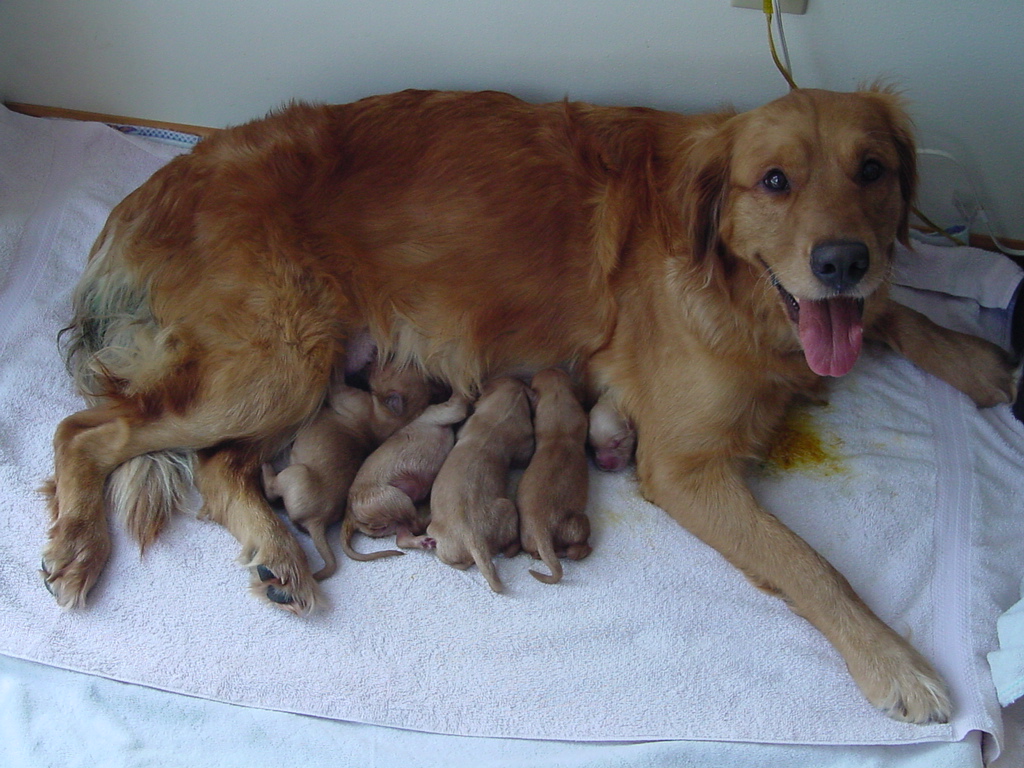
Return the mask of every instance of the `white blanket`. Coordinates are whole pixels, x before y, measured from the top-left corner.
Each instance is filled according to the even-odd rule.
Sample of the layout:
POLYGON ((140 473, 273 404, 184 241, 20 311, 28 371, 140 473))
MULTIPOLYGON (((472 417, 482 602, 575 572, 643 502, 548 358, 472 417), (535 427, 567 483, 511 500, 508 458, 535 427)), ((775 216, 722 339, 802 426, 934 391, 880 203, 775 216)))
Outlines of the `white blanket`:
POLYGON ((978 413, 964 397, 889 353, 868 352, 851 375, 836 383, 829 406, 808 408, 791 421, 789 450, 753 473, 751 481, 763 502, 842 570, 870 605, 930 658, 952 686, 957 713, 951 725, 922 727, 895 723, 867 706, 827 641, 778 601, 753 589, 717 555, 640 498, 632 475, 592 475, 593 555, 567 567, 563 584, 545 586, 529 576, 526 556, 497 562, 508 593, 493 595, 475 570, 455 572, 425 552, 369 563, 343 561, 337 575, 322 584, 333 607, 300 620, 259 603, 246 593, 248 575, 234 563, 239 547, 224 529, 181 514, 143 558, 115 525, 113 555, 85 610, 62 612, 44 589, 37 570, 47 524, 45 506, 35 490, 52 469, 49 444, 58 419, 80 408, 55 349, 55 334, 67 319, 69 293, 108 209, 164 161, 100 126, 51 123, 0 112, 0 191, 4 196, 0 238, 0 311, 5 330, 0 355, 0 653, 213 700, 443 734, 592 741, 685 739, 807 744, 892 744, 963 739, 972 729, 1001 735, 1000 713, 985 658, 995 647, 995 618, 1016 600, 1024 551, 1020 427, 1005 407, 978 413))

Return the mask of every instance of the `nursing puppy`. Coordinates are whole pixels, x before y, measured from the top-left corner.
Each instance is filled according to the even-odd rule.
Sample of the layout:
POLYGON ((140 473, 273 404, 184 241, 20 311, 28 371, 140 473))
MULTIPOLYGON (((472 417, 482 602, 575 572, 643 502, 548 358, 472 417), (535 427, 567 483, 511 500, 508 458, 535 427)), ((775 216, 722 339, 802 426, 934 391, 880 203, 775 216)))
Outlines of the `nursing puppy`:
POLYGON ((437 555, 443 562, 464 570, 475 563, 494 592, 499 593, 504 589, 491 558, 500 552, 510 557, 519 552, 519 532, 516 506, 508 497, 509 470, 512 465, 528 462, 534 446, 529 396, 525 385, 516 378, 502 377, 491 381, 485 386, 472 414, 459 431, 455 445, 438 474, 431 497, 431 519, 426 535, 435 541, 437 555))
POLYGON ((265 494, 270 501, 281 500, 291 521, 310 535, 325 565, 312 575, 318 580, 326 579, 336 571, 336 558, 327 540, 326 529, 342 519, 350 485, 366 456, 398 429, 417 416, 427 405, 430 389, 424 377, 411 367, 400 369, 394 366, 372 363, 369 380, 371 392, 339 384, 333 386, 325 405, 311 422, 299 431, 289 451, 288 466, 276 473, 269 462, 263 465, 262 475, 265 494))
POLYGON ((417 509, 416 504, 425 500, 430 493, 433 482, 455 442, 454 426, 465 419, 468 403, 462 395, 453 395, 447 402, 427 407, 416 419, 395 433, 367 458, 352 481, 341 537, 343 551, 352 559, 363 561, 404 554, 396 549, 363 554, 352 548, 352 537, 357 530, 371 537, 396 536, 396 545, 405 548, 433 548, 434 540, 422 535, 427 523, 427 517, 417 509))
POLYGON ((265 501, 258 484, 261 468, 321 406, 333 367, 364 328, 379 349, 468 395, 489 378, 568 365, 598 395, 607 390, 637 431, 637 475, 643 495, 818 628, 832 643, 870 703, 895 718, 918 723, 947 721, 951 710, 944 684, 924 658, 868 608, 840 573, 754 499, 743 478, 747 462, 769 445, 792 398, 852 369, 864 341, 883 342, 984 405, 1012 402, 1016 379, 1005 355, 989 343, 940 328, 887 298, 894 241, 906 237, 916 175, 914 139, 899 97, 880 89, 843 93, 801 89, 743 114, 727 110, 697 115, 573 103, 529 104, 506 94, 408 91, 335 106, 298 104, 253 123, 218 132, 168 164, 115 208, 94 246, 64 339, 69 366, 88 407, 60 422, 54 437, 54 481, 48 485, 51 525, 40 572, 60 606, 82 606, 109 557, 107 479, 123 491, 110 496, 111 510, 152 531, 195 481, 207 516, 227 527, 240 542, 254 588, 275 589, 282 607, 302 614, 316 607, 317 587, 298 542, 265 501))
POLYGON ((625 468, 633 461, 636 441, 635 428, 616 406, 610 392, 605 392, 590 409, 588 419, 588 443, 593 453, 596 466, 603 471, 617 471, 625 468))
POLYGON ((589 544, 590 524, 585 512, 587 502, 589 473, 586 452, 588 419, 575 393, 569 375, 557 369, 548 369, 535 374, 530 385, 535 393, 534 418, 535 451, 518 485, 516 500, 519 512, 520 540, 524 550, 544 562, 552 574, 547 575, 531 570, 533 576, 544 583, 558 583, 563 574, 559 556, 579 560, 592 552, 589 544))

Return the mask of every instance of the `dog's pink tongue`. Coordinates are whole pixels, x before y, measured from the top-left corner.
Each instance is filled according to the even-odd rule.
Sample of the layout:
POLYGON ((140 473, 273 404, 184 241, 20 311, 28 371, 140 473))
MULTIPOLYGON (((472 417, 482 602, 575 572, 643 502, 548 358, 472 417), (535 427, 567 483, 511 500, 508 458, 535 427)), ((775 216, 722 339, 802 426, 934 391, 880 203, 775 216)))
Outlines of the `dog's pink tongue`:
POLYGON ((808 300, 799 301, 799 337, 809 367, 818 375, 838 377, 848 373, 858 358, 862 344, 863 330, 861 305, 856 299, 834 298, 825 300, 812 301, 808 300))

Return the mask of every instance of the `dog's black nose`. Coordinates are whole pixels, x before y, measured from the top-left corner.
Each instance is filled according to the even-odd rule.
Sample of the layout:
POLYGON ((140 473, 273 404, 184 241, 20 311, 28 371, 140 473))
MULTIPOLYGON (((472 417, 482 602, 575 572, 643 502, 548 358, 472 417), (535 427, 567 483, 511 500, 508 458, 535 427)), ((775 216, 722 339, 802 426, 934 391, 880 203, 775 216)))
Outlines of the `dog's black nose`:
POLYGON ((841 293, 856 285, 868 271, 870 260, 868 247, 862 241, 852 241, 838 240, 819 243, 813 248, 811 254, 811 270, 820 281, 834 291, 841 293))

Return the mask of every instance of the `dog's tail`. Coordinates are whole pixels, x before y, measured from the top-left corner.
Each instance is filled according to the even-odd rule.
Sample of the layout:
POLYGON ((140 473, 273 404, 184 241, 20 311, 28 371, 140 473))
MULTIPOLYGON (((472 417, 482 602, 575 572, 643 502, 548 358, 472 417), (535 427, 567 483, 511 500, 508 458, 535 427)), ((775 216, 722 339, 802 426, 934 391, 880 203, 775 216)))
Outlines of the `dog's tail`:
POLYGON ((537 543, 538 554, 543 563, 547 566, 551 573, 549 576, 532 569, 528 572, 542 583, 553 584, 557 583, 563 578, 563 571, 561 563, 555 553, 553 540, 549 537, 541 537, 537 543))
POLYGON ((112 512, 121 519, 142 550, 152 543, 175 511, 184 507, 193 482, 195 453, 182 450, 144 454, 131 459, 117 467, 110 476, 107 487, 107 499, 112 512))

